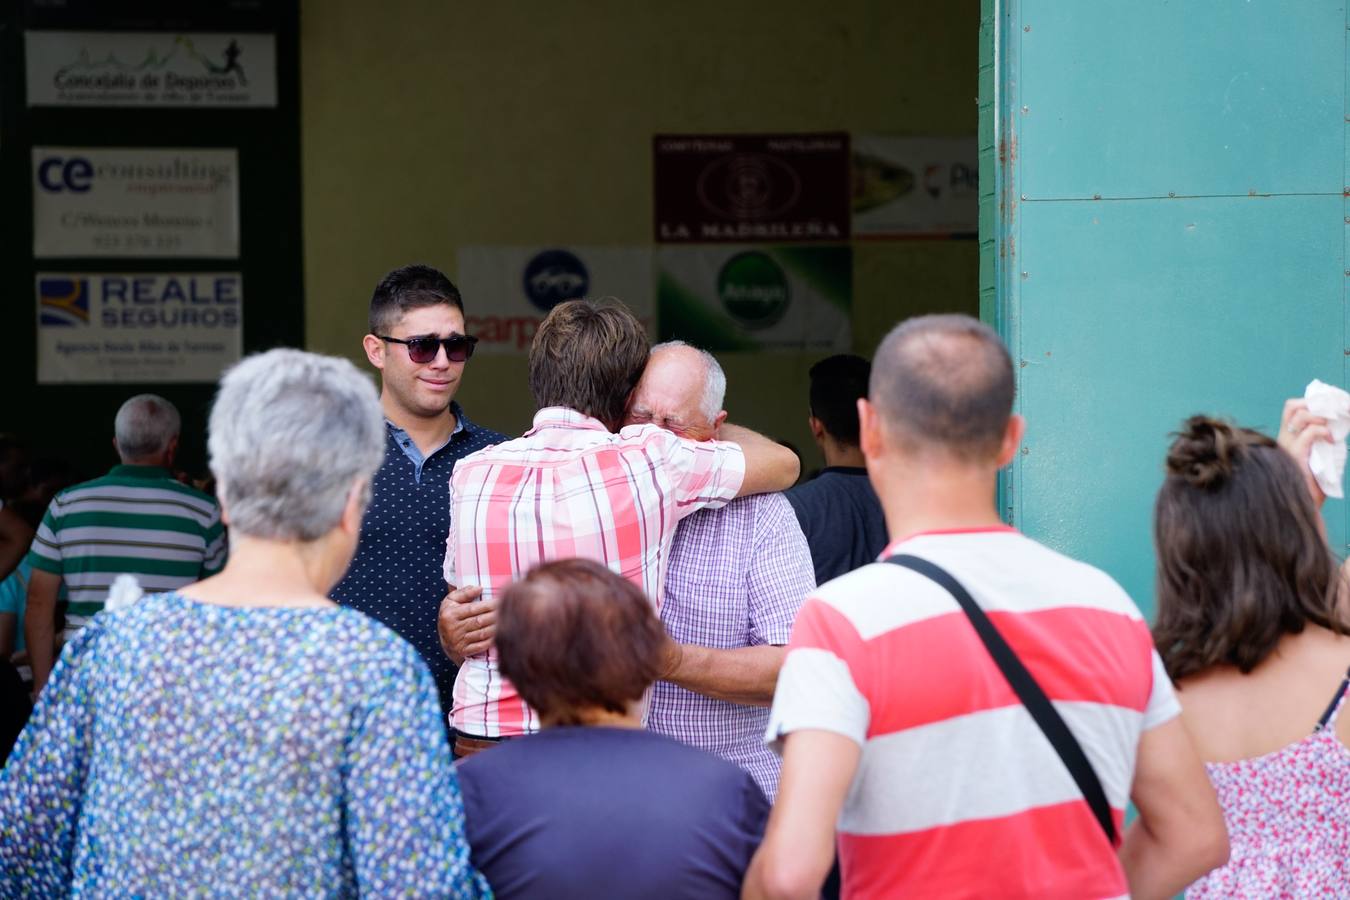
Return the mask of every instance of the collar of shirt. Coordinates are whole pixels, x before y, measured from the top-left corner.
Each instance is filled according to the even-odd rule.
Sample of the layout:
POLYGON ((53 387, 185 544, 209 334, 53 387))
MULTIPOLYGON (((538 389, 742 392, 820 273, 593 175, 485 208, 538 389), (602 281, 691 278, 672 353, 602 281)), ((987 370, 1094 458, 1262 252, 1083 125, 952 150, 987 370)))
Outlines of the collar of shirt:
POLYGON ((151 465, 119 464, 113 467, 108 474, 112 476, 134 478, 151 479, 172 478, 170 471, 162 466, 151 465))
POLYGON ((1019 533, 1015 527, 1007 525, 996 525, 992 526, 979 526, 964 528, 959 527, 953 528, 923 530, 908 534, 900 538, 893 540, 886 546, 878 557, 878 561, 884 561, 898 550, 899 546, 912 539, 927 536, 945 536, 998 533, 1019 533))
POLYGON ((443 443, 424 455, 405 430, 386 418, 386 424, 390 435, 396 444, 413 464, 415 481, 420 483, 422 471, 426 461, 450 445, 456 436, 462 433, 471 433, 477 428, 464 414, 461 406, 453 400, 450 408, 456 419, 456 426, 450 435, 443 443))
POLYGON ((608 428, 601 422, 576 410, 564 407, 547 407, 536 411, 531 429, 526 432, 524 436, 529 437, 546 428, 560 428, 593 430, 610 433, 608 428))

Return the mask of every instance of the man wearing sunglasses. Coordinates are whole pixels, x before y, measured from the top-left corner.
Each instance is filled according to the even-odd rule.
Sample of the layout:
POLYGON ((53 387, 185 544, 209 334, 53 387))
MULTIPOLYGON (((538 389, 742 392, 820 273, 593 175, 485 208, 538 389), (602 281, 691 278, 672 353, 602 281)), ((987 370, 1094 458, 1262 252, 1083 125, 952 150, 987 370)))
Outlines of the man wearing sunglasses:
POLYGON ((465 455, 504 440, 502 435, 472 423, 454 398, 476 340, 466 334, 461 294, 443 273, 425 265, 408 265, 388 273, 376 287, 370 304, 369 333, 362 339, 366 357, 381 374, 381 399, 388 432, 385 458, 373 481, 373 497, 364 518, 358 547, 348 572, 331 594, 336 602, 359 610, 389 626, 419 651, 433 673, 444 708, 449 713, 456 666, 441 652, 436 630, 437 609, 446 589, 441 574, 444 538, 450 526, 449 481, 456 462, 465 455))

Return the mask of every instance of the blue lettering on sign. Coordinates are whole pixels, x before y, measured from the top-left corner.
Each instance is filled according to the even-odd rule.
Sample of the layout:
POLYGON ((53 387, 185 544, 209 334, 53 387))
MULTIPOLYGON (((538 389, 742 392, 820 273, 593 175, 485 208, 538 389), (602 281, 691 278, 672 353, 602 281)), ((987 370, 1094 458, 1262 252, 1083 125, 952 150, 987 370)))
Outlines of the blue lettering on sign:
POLYGON ((145 275, 141 276, 106 276, 100 279, 103 306, 101 321, 105 327, 168 327, 191 326, 210 328, 239 326, 240 280, 238 275, 220 276, 176 276, 145 275))
POLYGON ((46 158, 38 165, 37 176, 38 184, 45 192, 61 192, 67 190, 73 193, 84 193, 90 190, 95 169, 88 160, 79 156, 68 159, 56 156, 46 158))
POLYGON ((589 286, 589 274, 585 266, 577 256, 565 250, 556 249, 541 252, 531 259, 524 270, 523 279, 524 292, 533 305, 546 312, 564 301, 586 297, 589 286))

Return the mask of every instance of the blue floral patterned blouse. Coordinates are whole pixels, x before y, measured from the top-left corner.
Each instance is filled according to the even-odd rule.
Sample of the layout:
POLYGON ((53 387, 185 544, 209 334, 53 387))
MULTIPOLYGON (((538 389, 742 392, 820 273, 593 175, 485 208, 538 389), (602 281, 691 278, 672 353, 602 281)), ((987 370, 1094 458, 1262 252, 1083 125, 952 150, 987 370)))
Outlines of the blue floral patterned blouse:
POLYGON ((133 896, 490 897, 486 882, 470 867, 461 799, 429 671, 413 649, 385 627, 350 609, 227 608, 164 594, 144 598, 128 609, 99 614, 66 648, 0 779, 0 896, 133 896))

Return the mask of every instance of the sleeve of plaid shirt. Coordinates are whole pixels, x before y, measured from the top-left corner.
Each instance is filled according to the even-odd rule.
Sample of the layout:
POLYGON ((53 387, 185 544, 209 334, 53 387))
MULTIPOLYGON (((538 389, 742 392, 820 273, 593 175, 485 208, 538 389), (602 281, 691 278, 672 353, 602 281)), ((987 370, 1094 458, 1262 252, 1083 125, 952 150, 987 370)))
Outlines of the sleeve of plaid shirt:
POLYGON ((681 518, 703 508, 718 508, 735 498, 744 478, 745 464, 744 454, 738 444, 721 441, 692 441, 652 426, 645 426, 652 431, 647 448, 660 458, 655 461, 665 467, 674 488, 677 514, 681 518))
POLYGON ((790 504, 782 494, 770 494, 756 499, 759 505, 754 526, 754 549, 747 572, 748 600, 750 623, 750 645, 788 645, 795 618, 806 597, 816 586, 809 546, 790 504))

